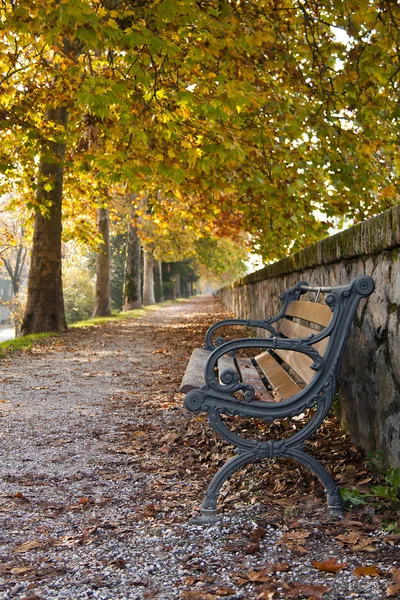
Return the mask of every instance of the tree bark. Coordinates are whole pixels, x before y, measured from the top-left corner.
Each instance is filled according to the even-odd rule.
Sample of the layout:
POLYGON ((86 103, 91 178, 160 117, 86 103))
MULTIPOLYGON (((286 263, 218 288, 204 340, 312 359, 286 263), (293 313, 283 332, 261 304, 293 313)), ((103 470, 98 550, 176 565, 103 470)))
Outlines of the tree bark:
POLYGON ((93 317, 111 316, 110 274, 110 253, 109 230, 109 212, 108 208, 98 208, 97 217, 97 221, 98 231, 103 241, 99 245, 96 262, 96 294, 95 305, 92 316, 93 317))
POLYGON ((155 304, 154 289, 154 259, 152 251, 148 250, 144 250, 144 259, 143 292, 143 305, 151 305, 155 304))
MULTIPOLYGON (((65 153, 65 142, 48 141, 43 145, 39 167, 39 179, 36 197, 39 205, 49 206, 48 211, 43 216, 38 208, 35 214, 31 263, 28 282, 28 298, 21 329, 21 335, 51 331, 65 331, 67 327, 65 317, 62 284, 61 245, 61 237, 62 225, 61 220, 63 177, 63 165, 65 153)), ((64 107, 47 109, 46 118, 50 121, 63 125, 67 124, 67 112, 64 107)))
POLYGON ((132 203, 130 214, 130 220, 128 228, 128 232, 125 267, 123 298, 123 311, 128 311, 142 306, 141 282, 141 251, 140 242, 137 231, 136 222, 136 215, 135 208, 132 203))
POLYGON ((156 302, 164 302, 163 289, 162 266, 162 261, 155 261, 154 278, 154 284, 155 298, 156 302))

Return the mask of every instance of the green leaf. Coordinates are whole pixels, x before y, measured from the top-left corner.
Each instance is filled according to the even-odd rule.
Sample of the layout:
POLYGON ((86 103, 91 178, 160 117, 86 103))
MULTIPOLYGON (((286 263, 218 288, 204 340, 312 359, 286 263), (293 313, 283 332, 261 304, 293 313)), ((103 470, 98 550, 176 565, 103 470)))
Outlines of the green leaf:
POLYGON ((345 488, 341 488, 340 492, 342 497, 344 501, 354 506, 359 506, 365 504, 365 499, 366 495, 361 494, 358 490, 352 490, 345 488))

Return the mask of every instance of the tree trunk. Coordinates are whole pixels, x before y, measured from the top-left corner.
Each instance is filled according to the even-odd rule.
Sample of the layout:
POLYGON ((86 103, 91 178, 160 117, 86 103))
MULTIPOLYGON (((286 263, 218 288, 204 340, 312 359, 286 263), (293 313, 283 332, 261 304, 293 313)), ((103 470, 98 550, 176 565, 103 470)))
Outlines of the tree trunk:
POLYGON ((151 305, 155 304, 154 289, 154 259, 152 251, 144 250, 144 262, 143 301, 143 305, 151 305))
MULTIPOLYGON (((63 180, 63 165, 65 153, 65 143, 61 142, 47 141, 42 148, 39 170, 39 179, 36 197, 39 205, 46 206, 50 205, 44 217, 37 208, 35 215, 31 263, 28 282, 28 298, 21 329, 21 335, 51 331, 65 331, 67 327, 65 317, 62 284, 61 259, 61 234, 62 226, 61 219, 63 180)), ((65 108, 47 109, 46 119, 65 126, 67 122, 67 112, 65 108)))
POLYGON ((180 297, 181 297, 181 292, 180 287, 181 283, 180 278, 180 273, 176 273, 172 279, 173 283, 173 298, 174 300, 180 297))
POLYGON ((110 253, 109 230, 109 213, 108 208, 98 208, 97 217, 98 232, 103 240, 100 244, 98 249, 96 263, 96 294, 95 305, 92 317, 111 316, 110 278, 110 253))
POLYGON ((124 280, 123 301, 123 312, 142 307, 141 282, 141 271, 140 267, 141 261, 141 253, 140 242, 137 231, 136 222, 136 214, 135 207, 131 205, 130 219, 128 231, 124 280))
POLYGON ((154 284, 155 298, 156 302, 164 302, 163 289, 162 266, 162 261, 155 261, 154 278, 154 284))
POLYGON ((2 257, 3 263, 6 269, 11 281, 13 293, 14 298, 19 294, 21 277, 24 266, 27 253, 27 249, 20 244, 17 248, 15 252, 11 254, 11 257, 4 256, 2 257))

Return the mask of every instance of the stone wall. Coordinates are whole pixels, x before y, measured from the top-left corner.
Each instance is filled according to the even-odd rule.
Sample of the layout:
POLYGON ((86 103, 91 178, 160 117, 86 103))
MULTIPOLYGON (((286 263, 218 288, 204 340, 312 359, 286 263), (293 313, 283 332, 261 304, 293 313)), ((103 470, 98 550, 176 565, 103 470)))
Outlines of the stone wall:
POLYGON ((400 267, 399 257, 400 237, 400 207, 396 207, 377 217, 359 224, 247 276, 231 285, 220 290, 219 294, 223 302, 237 317, 261 319, 277 312, 279 304, 278 296, 280 292, 302 280, 312 285, 329 286, 346 283, 359 274, 365 273, 373 277, 376 284, 376 290, 370 298, 361 302, 349 340, 343 361, 339 382, 339 395, 341 402, 343 423, 350 433, 354 442, 360 446, 368 453, 378 452, 383 454, 387 464, 400 465, 400 267))

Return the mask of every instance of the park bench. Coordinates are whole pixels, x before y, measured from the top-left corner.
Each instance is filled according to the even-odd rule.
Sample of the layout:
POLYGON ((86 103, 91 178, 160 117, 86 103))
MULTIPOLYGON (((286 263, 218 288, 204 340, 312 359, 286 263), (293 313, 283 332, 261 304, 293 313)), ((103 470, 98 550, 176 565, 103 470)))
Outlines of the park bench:
POLYGON ((321 424, 327 415, 335 395, 338 374, 347 339, 360 300, 373 293, 375 285, 372 277, 361 275, 352 280, 349 285, 333 287, 314 287, 302 282, 281 294, 282 308, 276 316, 261 320, 228 319, 215 324, 207 331, 205 347, 193 350, 179 390, 185 394, 185 408, 194 413, 207 412, 210 425, 223 438, 235 446, 237 455, 226 462, 214 476, 205 495, 201 516, 191 520, 197 523, 212 523, 219 519, 216 514, 218 496, 222 485, 228 477, 248 464, 266 458, 281 457, 294 459, 310 469, 321 481, 327 494, 329 509, 338 516, 342 516, 343 504, 339 488, 322 464, 304 451, 303 445, 321 424), (277 440, 260 440, 246 438, 229 427, 231 420, 223 415, 259 419, 268 422, 310 413, 310 408, 311 416, 304 426, 289 437, 277 440), (263 329, 270 337, 245 337, 228 341, 218 337, 213 341, 214 334, 220 327, 241 326, 263 329))

